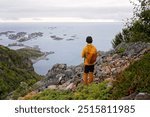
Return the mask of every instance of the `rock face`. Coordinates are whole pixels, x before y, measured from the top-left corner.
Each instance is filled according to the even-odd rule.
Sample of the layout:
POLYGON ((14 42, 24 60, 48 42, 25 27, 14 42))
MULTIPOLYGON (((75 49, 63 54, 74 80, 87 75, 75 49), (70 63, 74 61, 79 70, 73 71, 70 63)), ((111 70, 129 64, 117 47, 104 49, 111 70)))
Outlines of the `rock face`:
POLYGON ((46 78, 42 80, 35 84, 34 89, 38 91, 44 90, 45 88, 49 88, 54 89, 54 87, 61 90, 73 90, 76 86, 76 85, 82 81, 81 76, 82 78, 83 70, 83 64, 76 66, 69 66, 69 67, 65 64, 56 64, 51 68, 53 69, 50 69, 46 75, 46 78), (74 84, 71 84, 72 83, 74 84))
POLYGON ((48 79, 52 81, 53 81, 54 84, 62 84, 71 79, 74 80, 80 77, 81 77, 81 76, 83 72, 83 66, 81 65, 75 67, 75 66, 66 67, 68 66, 65 64, 56 64, 51 68, 53 69, 49 70, 46 76, 47 78, 48 79))

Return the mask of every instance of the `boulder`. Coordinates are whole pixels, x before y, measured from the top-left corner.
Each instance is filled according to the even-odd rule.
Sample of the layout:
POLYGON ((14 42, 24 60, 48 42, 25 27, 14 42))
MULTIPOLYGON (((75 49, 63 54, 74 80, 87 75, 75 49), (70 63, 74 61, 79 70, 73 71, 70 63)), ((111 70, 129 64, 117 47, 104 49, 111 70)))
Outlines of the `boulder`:
POLYGON ((47 87, 49 88, 47 89, 54 89, 52 90, 57 89, 57 86, 55 85, 51 85, 47 87))
POLYGON ((65 75, 68 79, 73 77, 74 74, 72 69, 69 69, 65 70, 65 74, 64 72, 65 75))
POLYGON ((75 90, 76 86, 74 83, 72 83, 68 85, 65 89, 66 90, 75 90))
POLYGON ((150 94, 146 93, 139 93, 135 96, 135 100, 150 100, 150 94))
POLYGON ((122 97, 121 100, 134 100, 134 99, 137 94, 136 92, 129 95, 130 96, 122 97))

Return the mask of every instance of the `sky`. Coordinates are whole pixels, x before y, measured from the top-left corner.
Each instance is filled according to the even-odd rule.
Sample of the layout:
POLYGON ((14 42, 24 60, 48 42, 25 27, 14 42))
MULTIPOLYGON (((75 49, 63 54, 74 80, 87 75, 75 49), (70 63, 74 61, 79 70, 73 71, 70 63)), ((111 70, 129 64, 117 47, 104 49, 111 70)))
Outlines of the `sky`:
POLYGON ((0 0, 0 22, 120 22, 124 20, 122 19, 130 18, 132 15, 132 10, 133 6, 130 4, 129 0, 0 0))

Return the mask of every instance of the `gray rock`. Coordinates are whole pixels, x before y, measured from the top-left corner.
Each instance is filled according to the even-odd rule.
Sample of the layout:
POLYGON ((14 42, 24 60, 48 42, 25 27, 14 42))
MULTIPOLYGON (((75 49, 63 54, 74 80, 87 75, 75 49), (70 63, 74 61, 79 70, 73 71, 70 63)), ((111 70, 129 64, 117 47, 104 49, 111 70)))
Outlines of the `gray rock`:
POLYGON ((115 53, 112 57, 113 60, 116 59, 120 58, 120 55, 116 54, 115 53))
POLYGON ((146 93, 140 93, 136 95, 135 100, 150 100, 150 94, 146 93))
POLYGON ((55 85, 51 85, 47 87, 49 88, 47 89, 54 89, 52 90, 57 89, 57 86, 55 85))
POLYGON ((72 69, 68 69, 66 70, 65 71, 65 75, 68 79, 69 77, 72 78, 73 74, 74 74, 72 69))
POLYGON ((121 98, 121 100, 134 100, 134 99, 137 94, 138 93, 132 93, 131 95, 124 97, 121 98))
POLYGON ((57 74, 56 77, 58 80, 59 81, 61 81, 65 76, 65 74, 57 74))
POLYGON ((135 43, 129 43, 127 48, 125 52, 124 51, 124 55, 129 56, 130 57, 135 56, 139 53, 141 52, 139 51, 143 51, 142 50, 147 48, 148 46, 149 45, 144 42, 137 42, 135 43))
POLYGON ((103 58, 100 56, 98 56, 97 59, 96 64, 102 64, 103 62, 103 58))
POLYGON ((74 83, 72 83, 68 85, 65 89, 66 90, 75 90, 76 87, 74 83))
POLYGON ((83 71, 83 68, 81 66, 77 66, 75 69, 75 73, 78 73, 83 71))
POLYGON ((116 68, 112 68, 111 71, 112 72, 116 71, 116 68))

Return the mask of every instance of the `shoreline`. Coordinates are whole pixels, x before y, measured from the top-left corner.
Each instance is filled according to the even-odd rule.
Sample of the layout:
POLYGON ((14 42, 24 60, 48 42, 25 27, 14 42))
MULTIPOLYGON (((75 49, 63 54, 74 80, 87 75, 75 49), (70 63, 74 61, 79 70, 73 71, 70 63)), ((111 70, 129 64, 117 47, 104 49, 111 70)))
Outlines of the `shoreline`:
POLYGON ((53 54, 56 52, 41 52, 45 54, 40 57, 35 58, 37 59, 31 59, 32 63, 34 64, 41 60, 49 60, 49 58, 47 58, 48 55, 53 54))

